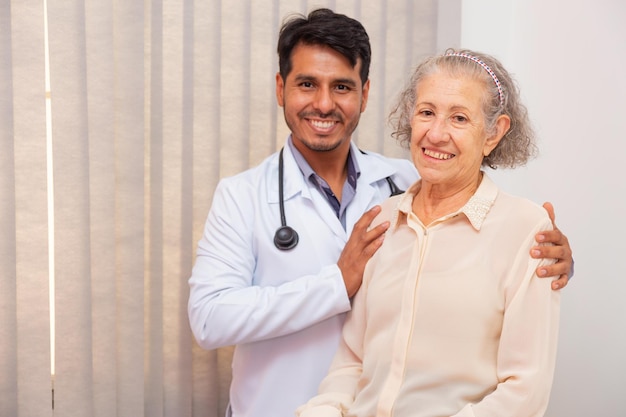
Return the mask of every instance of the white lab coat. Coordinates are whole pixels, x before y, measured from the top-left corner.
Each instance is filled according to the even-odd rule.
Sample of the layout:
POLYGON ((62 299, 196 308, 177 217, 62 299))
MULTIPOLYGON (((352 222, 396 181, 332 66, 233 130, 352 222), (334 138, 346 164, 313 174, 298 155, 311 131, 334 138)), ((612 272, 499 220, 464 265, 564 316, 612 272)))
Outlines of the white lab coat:
POLYGON ((284 146, 284 199, 287 224, 296 230, 300 237, 298 245, 290 251, 277 250, 273 242, 275 231, 281 225, 278 192, 278 154, 273 154, 256 167, 220 181, 215 192, 190 280, 189 317, 192 330, 199 344, 207 349, 237 344, 232 365, 233 377, 230 396, 233 417, 292 417, 296 408, 316 394, 319 382, 326 374, 338 344, 345 314, 350 308, 350 303, 336 262, 356 222, 366 210, 386 199, 391 193, 386 179, 389 175, 400 188, 405 189, 417 179, 417 172, 409 160, 386 158, 371 152, 363 155, 353 143, 352 152, 356 155, 361 173, 354 199, 347 207, 346 231, 323 195, 308 181, 304 179, 288 146, 284 146))

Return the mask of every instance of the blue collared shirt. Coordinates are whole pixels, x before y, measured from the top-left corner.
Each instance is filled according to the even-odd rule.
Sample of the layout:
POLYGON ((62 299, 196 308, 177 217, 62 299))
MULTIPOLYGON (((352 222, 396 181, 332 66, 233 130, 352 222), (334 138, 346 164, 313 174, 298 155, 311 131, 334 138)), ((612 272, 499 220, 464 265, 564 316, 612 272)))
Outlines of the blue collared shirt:
POLYGON ((345 231, 346 228, 346 209, 355 196, 356 192, 357 180, 360 175, 360 171, 356 158, 350 149, 347 162, 347 171, 348 169, 347 179, 343 186, 341 202, 335 195, 326 181, 314 171, 302 155, 292 143, 292 139, 290 136, 287 143, 293 154, 297 164, 306 179, 312 182, 316 187, 324 196, 335 212, 345 231))

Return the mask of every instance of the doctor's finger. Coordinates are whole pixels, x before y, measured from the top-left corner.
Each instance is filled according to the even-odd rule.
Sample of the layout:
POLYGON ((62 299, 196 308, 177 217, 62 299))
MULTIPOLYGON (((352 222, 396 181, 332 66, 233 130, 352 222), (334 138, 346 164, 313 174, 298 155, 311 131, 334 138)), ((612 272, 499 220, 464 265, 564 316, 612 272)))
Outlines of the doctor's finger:
POLYGON ((371 225, 372 227, 372 222, 375 218, 381 211, 381 207, 377 205, 366 211, 354 225, 353 230, 367 230, 371 225))

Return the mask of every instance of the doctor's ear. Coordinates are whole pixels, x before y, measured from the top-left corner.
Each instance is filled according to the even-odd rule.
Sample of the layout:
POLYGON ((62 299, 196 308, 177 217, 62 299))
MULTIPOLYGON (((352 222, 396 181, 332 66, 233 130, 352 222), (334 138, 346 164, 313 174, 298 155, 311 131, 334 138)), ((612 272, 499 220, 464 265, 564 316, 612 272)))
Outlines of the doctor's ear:
POLYGON ((276 75, 276 94, 277 102, 280 107, 284 107, 284 81, 279 71, 276 75))

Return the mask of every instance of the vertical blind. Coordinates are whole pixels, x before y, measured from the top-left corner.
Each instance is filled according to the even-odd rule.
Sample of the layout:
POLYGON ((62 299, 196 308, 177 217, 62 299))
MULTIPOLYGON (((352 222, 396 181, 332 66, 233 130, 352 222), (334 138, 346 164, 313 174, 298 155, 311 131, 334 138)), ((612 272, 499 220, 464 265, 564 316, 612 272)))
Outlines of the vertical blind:
POLYGON ((188 278, 213 191, 219 179, 252 167, 283 144, 288 132, 275 98, 276 46, 279 27, 286 16, 324 6, 359 19, 369 32, 373 50, 370 99, 355 136, 360 147, 392 156, 405 155, 390 137, 385 115, 417 60, 437 50, 437 0, 266 1, 166 0, 48 0, 46 10, 43 0, 7 0, 0 3, 0 281, 0 416, 30 417, 55 416, 172 416, 222 417, 228 401, 231 347, 206 352, 194 344, 187 317, 188 278), (46 19, 49 50, 49 68, 45 59, 46 19), (52 344, 50 312, 54 306, 54 340, 52 344), (50 78, 50 92, 45 89, 46 67, 50 78), (46 120, 46 95, 50 101, 50 117, 46 120), (51 278, 53 303, 49 303, 51 278))

